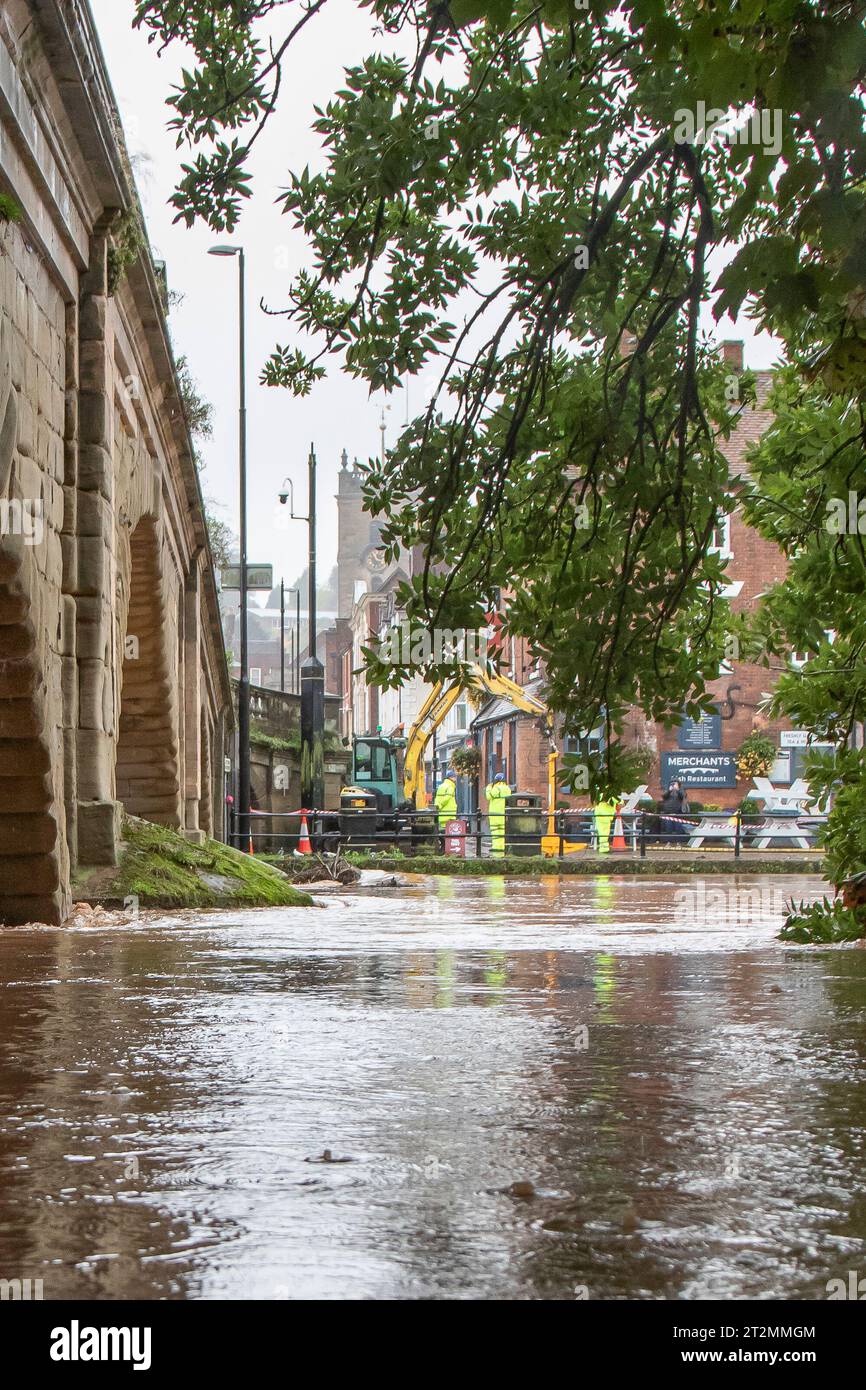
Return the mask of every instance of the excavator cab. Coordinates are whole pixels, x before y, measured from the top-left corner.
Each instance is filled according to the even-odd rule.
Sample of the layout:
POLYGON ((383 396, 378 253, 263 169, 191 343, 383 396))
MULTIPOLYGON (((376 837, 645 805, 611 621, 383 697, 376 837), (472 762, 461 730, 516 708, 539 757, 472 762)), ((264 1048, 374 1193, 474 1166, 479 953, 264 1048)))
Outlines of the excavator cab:
POLYGON ((402 766, 406 740, 388 738, 378 734, 355 737, 354 741, 352 785, 375 795, 377 808, 380 812, 395 811, 402 801, 402 766))
POLYGON ((405 813, 407 808, 404 793, 404 766, 407 741, 404 737, 385 737, 378 730, 375 735, 363 735, 355 738, 353 748, 352 785, 342 788, 340 813, 340 834, 343 842, 367 848, 383 845, 410 846, 419 839, 432 837, 435 843, 436 822, 434 816, 418 819, 405 813))

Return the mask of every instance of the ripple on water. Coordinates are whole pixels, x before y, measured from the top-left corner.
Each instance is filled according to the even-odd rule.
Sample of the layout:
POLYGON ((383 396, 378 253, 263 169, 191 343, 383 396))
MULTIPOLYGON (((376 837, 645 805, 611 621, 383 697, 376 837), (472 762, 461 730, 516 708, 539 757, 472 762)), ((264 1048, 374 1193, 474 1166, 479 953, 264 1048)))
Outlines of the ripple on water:
MULTIPOLYGON (((321 909, 158 915, 61 932, 44 929, 3 934, 4 1050, 0 1056, 0 1267, 45 1279, 45 1297, 572 1297, 584 1287, 592 1298, 823 1297, 827 1281, 866 1259, 860 1209, 866 1137, 866 955, 857 950, 797 950, 777 943, 783 908, 777 879, 737 878, 699 882, 611 879, 427 880, 402 891, 330 898, 321 909)), ((784 885, 797 899, 821 896, 821 880, 800 878, 784 885)))

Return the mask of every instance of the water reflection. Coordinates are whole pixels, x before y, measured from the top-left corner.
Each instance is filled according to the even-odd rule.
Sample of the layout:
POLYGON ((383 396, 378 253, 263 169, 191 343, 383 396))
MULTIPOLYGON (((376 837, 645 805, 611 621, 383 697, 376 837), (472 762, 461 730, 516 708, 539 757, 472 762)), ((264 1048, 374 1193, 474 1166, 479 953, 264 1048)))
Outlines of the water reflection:
MULTIPOLYGON (((862 1173, 866 1124, 866 954, 856 949, 812 951, 779 947, 770 895, 723 922, 676 912, 678 882, 438 880, 401 893, 335 900, 320 909, 145 922, 134 929, 0 933, 0 1106, 0 1278, 43 1278, 46 1297, 572 1296, 584 1286, 590 1297, 823 1297, 826 1280, 866 1266, 862 1173), (532 1183, 534 1196, 514 1196, 513 1183, 532 1183)), ((818 896, 823 885, 808 879, 793 885, 797 897, 818 896)))

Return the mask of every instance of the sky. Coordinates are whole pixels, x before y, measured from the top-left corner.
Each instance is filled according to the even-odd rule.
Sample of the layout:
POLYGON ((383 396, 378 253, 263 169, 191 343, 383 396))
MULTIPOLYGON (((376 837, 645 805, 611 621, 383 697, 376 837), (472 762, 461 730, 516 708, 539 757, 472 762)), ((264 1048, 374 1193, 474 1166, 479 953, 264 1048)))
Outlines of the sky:
MULTIPOLYGON (((90 0, 136 172, 154 255, 166 261, 169 288, 184 295, 183 303, 171 310, 170 325, 177 355, 185 355, 202 395, 214 405, 214 438, 200 447, 206 466, 201 484, 217 515, 237 532, 238 486, 237 260, 209 257, 207 248, 220 242, 244 245, 247 265, 248 335, 248 558, 251 563, 273 563, 276 581, 296 579, 306 562, 307 528, 290 520, 277 498, 285 476, 295 479, 297 513, 306 514, 307 459, 312 442, 318 458, 319 570, 324 578, 337 559, 336 483, 342 449, 363 460, 380 453, 380 405, 368 396, 368 387, 332 370, 311 396, 299 401, 284 389, 259 386, 258 374, 276 342, 287 339, 282 320, 269 317, 258 307, 262 297, 277 309, 283 305, 286 288, 301 265, 305 246, 275 203, 288 169, 319 161, 319 139, 310 130, 314 104, 339 86, 344 66, 366 50, 370 17, 348 0, 332 0, 286 70, 281 110, 257 145, 253 165, 255 194, 232 236, 215 236, 206 226, 175 225, 169 202, 186 150, 178 150, 166 124, 171 114, 164 103, 183 66, 183 51, 173 46, 161 58, 141 30, 133 30, 134 0, 90 0)), ((397 397, 386 418, 390 441, 404 416, 397 397)))
MULTIPOLYGON (((295 233, 275 203, 289 170, 322 165, 319 137, 311 130, 314 104, 323 104, 342 82, 343 69, 372 49, 369 12, 349 0, 331 0, 290 49, 279 110, 254 149, 254 192, 232 237, 217 237, 203 225, 174 224, 169 201, 187 150, 178 150, 167 123, 171 113, 165 101, 181 74, 185 53, 175 44, 161 56, 142 31, 133 29, 134 0, 90 0, 137 176, 154 255, 166 261, 169 287, 185 297, 171 312, 170 325, 177 355, 185 355, 203 397, 214 406, 214 439, 201 445, 206 467, 201 484, 217 515, 236 531, 238 511, 237 261, 207 256, 208 248, 221 240, 245 246, 247 264, 248 336, 248 558, 251 563, 273 563, 276 581, 297 579, 305 563, 306 527, 290 520, 277 499, 285 476, 295 481, 297 513, 306 513, 307 456, 312 442, 318 458, 319 568, 324 578, 337 559, 336 483, 342 449, 364 461, 380 452, 381 396, 370 398, 367 386, 340 373, 334 365, 306 399, 296 399, 286 390, 258 385, 259 371, 277 342, 293 342, 281 319, 268 316, 259 307, 261 299, 277 310, 284 305, 286 288, 305 260, 304 236, 295 233)), ((748 324, 726 322, 719 326, 719 338, 737 336, 746 339, 746 365, 757 368, 772 364, 773 342, 756 339, 748 324)), ((406 414, 405 396, 393 395, 386 417, 386 442, 393 442, 406 414)), ((270 21, 276 35, 286 23, 279 7, 270 21)))

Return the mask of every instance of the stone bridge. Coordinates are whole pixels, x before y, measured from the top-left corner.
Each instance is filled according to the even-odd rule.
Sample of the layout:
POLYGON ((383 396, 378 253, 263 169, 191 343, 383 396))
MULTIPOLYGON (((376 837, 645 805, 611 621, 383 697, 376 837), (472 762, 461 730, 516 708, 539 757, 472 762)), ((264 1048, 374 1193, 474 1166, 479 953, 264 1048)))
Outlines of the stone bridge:
POLYGON ((142 234, 139 206, 111 90, 86 0, 4 0, 0 9, 0 922, 62 922, 70 907, 70 877, 77 864, 116 863, 121 808, 197 836, 223 830, 223 756, 234 718, 198 476, 166 326, 167 288, 142 234))

